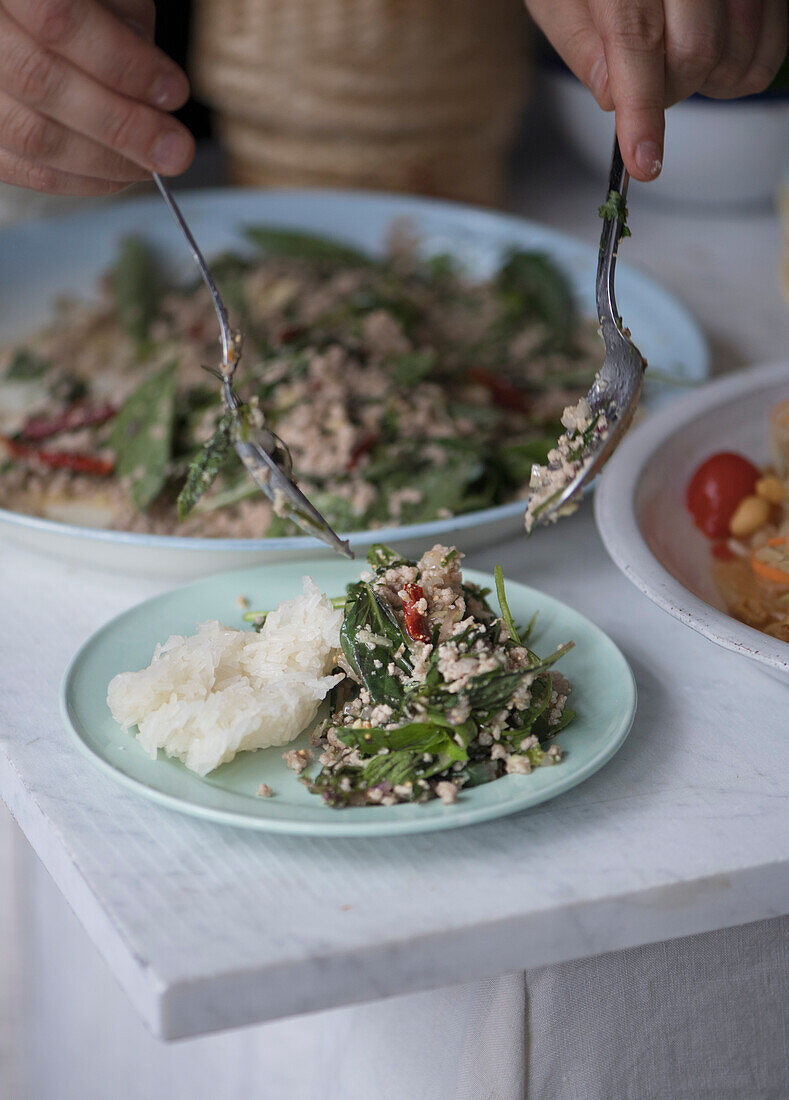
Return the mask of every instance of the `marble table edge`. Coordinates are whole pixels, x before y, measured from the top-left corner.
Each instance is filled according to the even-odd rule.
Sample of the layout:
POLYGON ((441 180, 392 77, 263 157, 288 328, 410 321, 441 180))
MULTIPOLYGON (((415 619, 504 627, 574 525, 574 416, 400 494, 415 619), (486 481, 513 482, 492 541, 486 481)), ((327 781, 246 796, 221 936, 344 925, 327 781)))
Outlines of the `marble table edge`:
POLYGON ((336 955, 284 961, 277 966, 167 981, 154 1031, 159 1038, 171 1040, 438 988, 517 970, 531 969, 765 919, 789 913, 789 863, 773 863, 728 874, 716 874, 690 882, 677 882, 589 901, 582 898, 551 910, 547 921, 545 911, 497 919, 487 924, 429 934, 336 955), (485 950, 480 952, 480 936, 486 936, 485 950))
POLYGON ((594 899, 579 899, 551 908, 549 921, 544 910, 359 949, 283 960, 277 964, 194 977, 163 973, 133 950, 119 925, 91 889, 86 873, 69 851, 67 842, 26 789, 9 758, 0 751, 0 780, 10 811, 150 1031, 160 1039, 173 1040, 450 985, 518 969, 533 968, 776 916, 789 912, 789 862, 776 863, 594 899))

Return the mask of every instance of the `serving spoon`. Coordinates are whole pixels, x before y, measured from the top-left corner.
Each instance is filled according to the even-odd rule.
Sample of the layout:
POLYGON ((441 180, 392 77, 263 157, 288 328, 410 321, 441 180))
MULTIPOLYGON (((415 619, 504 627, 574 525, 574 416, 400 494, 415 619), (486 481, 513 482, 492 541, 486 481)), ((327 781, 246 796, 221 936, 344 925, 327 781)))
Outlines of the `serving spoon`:
POLYGON ((596 303, 600 330, 605 346, 604 361, 586 397, 593 416, 604 415, 608 424, 608 430, 602 435, 594 434, 589 444, 579 457, 582 465, 570 482, 541 509, 537 518, 540 523, 550 522, 595 478, 615 450, 631 423, 642 390, 646 360, 634 344, 618 313, 615 296, 615 271, 619 243, 626 228, 625 202, 630 177, 624 166, 618 141, 615 137, 605 206, 601 207, 603 221, 596 278, 596 303))
MULTIPOLYGON (((257 485, 272 502, 276 514, 287 516, 307 533, 319 538, 340 554, 352 559, 354 555, 347 541, 340 538, 326 520, 301 491, 291 477, 293 464, 289 449, 277 435, 264 426, 247 428, 234 436, 234 446, 248 473, 257 485)), ((172 215, 184 236, 211 296, 219 324, 222 349, 222 395, 225 406, 231 412, 239 411, 241 404, 231 383, 241 354, 242 335, 231 328, 225 306, 207 263, 170 189, 158 173, 153 173, 153 179, 172 215)))

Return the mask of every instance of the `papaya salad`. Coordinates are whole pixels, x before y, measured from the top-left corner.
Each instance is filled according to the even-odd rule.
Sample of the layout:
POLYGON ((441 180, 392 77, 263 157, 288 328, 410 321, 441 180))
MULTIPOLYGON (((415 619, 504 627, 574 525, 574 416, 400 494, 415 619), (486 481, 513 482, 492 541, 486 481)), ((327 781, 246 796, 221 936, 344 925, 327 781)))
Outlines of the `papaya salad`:
POLYGON ((711 569, 717 587, 730 614, 744 623, 780 640, 789 642, 789 403, 787 399, 771 409, 768 424, 770 462, 762 467, 736 452, 722 451, 710 456, 697 469, 687 488, 686 501, 695 523, 712 540, 711 569))
MULTIPOLYGON (((299 232, 258 226, 247 228, 245 246, 213 259, 212 270, 246 344, 237 383, 250 415, 261 419, 288 444, 301 489, 337 530, 349 531, 428 521, 528 497, 532 464, 544 462, 559 433, 562 410, 588 389, 601 356, 595 324, 579 317, 563 274, 542 254, 511 249, 488 279, 472 279, 448 254, 426 258, 402 228, 384 258, 372 258, 336 241, 299 232)), ((92 300, 61 299, 46 327, 0 352, 0 507, 73 524, 166 535, 257 537, 300 533, 286 517, 279 516, 246 475, 232 445, 232 429, 219 404, 216 381, 205 372, 218 362, 217 326, 208 294, 200 282, 176 286, 142 238, 128 238, 92 300)))

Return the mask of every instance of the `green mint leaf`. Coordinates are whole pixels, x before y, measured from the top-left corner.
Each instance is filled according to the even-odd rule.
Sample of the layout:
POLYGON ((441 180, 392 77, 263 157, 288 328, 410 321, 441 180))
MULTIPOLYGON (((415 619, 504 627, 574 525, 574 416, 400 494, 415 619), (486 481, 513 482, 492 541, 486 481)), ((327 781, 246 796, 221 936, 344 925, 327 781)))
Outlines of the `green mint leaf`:
POLYGON ((395 550, 387 545, 382 543, 375 543, 370 546, 366 555, 368 563, 373 569, 388 569, 395 565, 412 564, 405 559, 395 550))
POLYGON ((377 595, 369 584, 358 582, 348 586, 344 617, 340 632, 341 648, 357 678, 366 687, 375 703, 382 703, 399 708, 403 699, 402 683, 388 670, 391 663, 410 673, 413 667, 409 658, 407 640, 392 612, 377 595), (402 644, 406 648, 400 657, 394 656, 402 644), (369 641, 368 634, 381 641, 369 641))
POLYGON ((529 321, 539 321, 546 327, 555 346, 566 348, 571 341, 576 318, 575 304, 568 280, 551 259, 542 254, 513 249, 507 254, 496 278, 496 284, 502 309, 499 325, 504 334, 515 331, 529 321))
POLYGON ((463 693, 470 703, 473 712, 489 712, 502 709, 510 702, 514 693, 531 669, 525 669, 512 672, 501 670, 488 672, 474 677, 470 680, 463 693))

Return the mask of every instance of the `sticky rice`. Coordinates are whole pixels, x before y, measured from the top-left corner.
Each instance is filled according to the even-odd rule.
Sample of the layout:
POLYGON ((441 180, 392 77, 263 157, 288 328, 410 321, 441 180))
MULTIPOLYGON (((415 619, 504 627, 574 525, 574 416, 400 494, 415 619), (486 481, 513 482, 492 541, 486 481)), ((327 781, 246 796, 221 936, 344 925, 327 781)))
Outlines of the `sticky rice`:
POLYGON ((202 777, 240 752, 287 744, 314 721, 321 701, 344 674, 331 672, 337 655, 342 612, 335 610, 310 577, 303 578, 303 595, 281 603, 267 616, 260 633, 229 628, 214 620, 201 623, 193 636, 175 635, 156 647, 151 664, 141 671, 120 673, 109 684, 107 702, 115 720, 125 729, 137 727, 137 738, 152 759, 160 748, 202 777))

